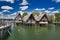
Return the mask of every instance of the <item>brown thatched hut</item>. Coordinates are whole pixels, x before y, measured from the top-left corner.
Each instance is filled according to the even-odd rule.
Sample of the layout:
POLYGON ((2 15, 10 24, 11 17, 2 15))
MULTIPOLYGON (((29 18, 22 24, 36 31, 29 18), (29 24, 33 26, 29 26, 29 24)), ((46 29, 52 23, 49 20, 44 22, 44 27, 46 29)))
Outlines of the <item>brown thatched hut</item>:
POLYGON ((41 24, 48 24, 49 22, 48 18, 46 14, 40 14, 37 18, 35 15, 36 23, 41 24))
POLYGON ((15 21, 18 22, 22 22, 22 17, 20 13, 18 13, 15 18, 15 21))
POLYGON ((28 14, 30 15, 26 15, 23 19, 23 23, 28 24, 35 24, 36 22, 35 18, 33 14, 28 14))

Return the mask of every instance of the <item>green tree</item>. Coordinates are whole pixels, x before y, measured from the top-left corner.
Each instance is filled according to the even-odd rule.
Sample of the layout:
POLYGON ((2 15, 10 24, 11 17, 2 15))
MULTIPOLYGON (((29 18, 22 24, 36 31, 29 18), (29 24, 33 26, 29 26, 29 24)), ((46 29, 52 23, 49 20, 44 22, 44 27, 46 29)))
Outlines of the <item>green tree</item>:
POLYGON ((23 13, 22 17, 26 16, 28 14, 26 13, 27 12, 23 13))
POLYGON ((49 14, 47 12, 43 12, 42 14, 49 14))
POLYGON ((33 15, 39 15, 39 13, 37 12, 32 12, 33 15))
POLYGON ((55 20, 56 22, 60 22, 60 13, 55 13, 55 20))
POLYGON ((54 15, 50 14, 47 15, 49 20, 52 22, 56 21, 55 20, 54 15))

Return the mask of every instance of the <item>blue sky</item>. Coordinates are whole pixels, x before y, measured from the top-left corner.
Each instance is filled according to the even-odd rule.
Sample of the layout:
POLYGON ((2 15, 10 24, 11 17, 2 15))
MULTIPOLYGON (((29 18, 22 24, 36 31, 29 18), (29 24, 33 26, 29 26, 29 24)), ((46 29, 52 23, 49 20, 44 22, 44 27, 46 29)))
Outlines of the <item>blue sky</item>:
POLYGON ((5 15, 10 14, 16 14, 18 12, 22 13, 25 12, 33 12, 34 11, 42 13, 43 12, 52 13, 59 12, 60 10, 60 0, 0 0, 0 14, 4 15, 3 14, 5 15))

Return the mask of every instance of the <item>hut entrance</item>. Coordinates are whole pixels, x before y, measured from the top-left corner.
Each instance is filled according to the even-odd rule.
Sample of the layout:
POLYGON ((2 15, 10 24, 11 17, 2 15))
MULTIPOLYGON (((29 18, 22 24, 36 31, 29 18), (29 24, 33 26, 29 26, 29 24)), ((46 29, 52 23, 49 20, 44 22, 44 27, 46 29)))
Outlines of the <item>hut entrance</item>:
POLYGON ((28 19, 28 21, 27 19, 28 23, 35 24, 35 19, 33 15, 34 14, 31 14, 28 19))
POLYGON ((46 14, 44 14, 41 18, 39 23, 42 24, 48 24, 49 21, 46 14))

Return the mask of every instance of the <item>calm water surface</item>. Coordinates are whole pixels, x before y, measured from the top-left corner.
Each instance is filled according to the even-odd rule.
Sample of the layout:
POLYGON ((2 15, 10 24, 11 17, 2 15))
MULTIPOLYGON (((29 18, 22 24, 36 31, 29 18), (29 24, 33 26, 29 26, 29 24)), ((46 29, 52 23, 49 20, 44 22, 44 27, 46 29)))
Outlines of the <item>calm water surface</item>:
POLYGON ((60 40, 60 26, 58 25, 59 26, 55 25, 57 26, 53 25, 44 26, 40 26, 34 25, 36 26, 31 25, 33 26, 23 25, 18 25, 14 26, 14 27, 11 34, 10 32, 9 34, 11 35, 6 39, 9 40, 60 40))

